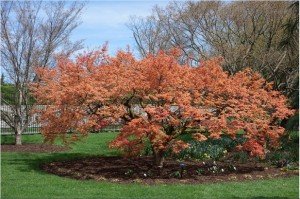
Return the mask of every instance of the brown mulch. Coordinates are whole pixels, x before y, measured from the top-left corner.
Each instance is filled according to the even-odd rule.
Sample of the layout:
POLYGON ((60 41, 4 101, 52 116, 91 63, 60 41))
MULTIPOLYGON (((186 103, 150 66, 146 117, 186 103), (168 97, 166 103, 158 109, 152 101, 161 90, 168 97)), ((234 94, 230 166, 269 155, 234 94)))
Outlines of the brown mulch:
POLYGON ((238 181, 262 179, 267 179, 277 177, 287 177, 295 175, 299 175, 299 171, 284 171, 280 168, 266 167, 267 165, 250 163, 246 164, 238 164, 230 165, 229 163, 217 162, 216 163, 208 162, 184 161, 185 166, 183 170, 180 167, 180 162, 172 160, 167 160, 165 163, 164 168, 160 169, 153 167, 152 158, 148 157, 142 157, 130 159, 119 157, 90 157, 88 158, 48 163, 40 166, 44 171, 61 176, 64 176, 81 180, 85 180, 92 179, 98 181, 106 181, 122 183, 128 183, 137 182, 145 184, 170 183, 186 183, 190 184, 201 183, 209 183, 231 181, 238 181))
POLYGON ((66 151, 70 149, 69 147, 60 146, 45 144, 25 144, 21 145, 1 145, 1 152, 21 152, 40 153, 46 153, 59 152, 66 151))

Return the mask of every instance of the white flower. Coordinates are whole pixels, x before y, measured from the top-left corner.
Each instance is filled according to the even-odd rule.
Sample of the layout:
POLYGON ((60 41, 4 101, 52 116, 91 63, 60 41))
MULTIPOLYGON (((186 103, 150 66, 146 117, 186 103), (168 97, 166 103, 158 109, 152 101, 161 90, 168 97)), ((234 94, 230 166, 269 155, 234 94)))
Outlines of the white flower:
POLYGON ((234 165, 233 169, 236 170, 236 167, 234 165))
POLYGON ((221 169, 221 172, 224 172, 224 169, 221 169))
POLYGON ((144 177, 147 177, 147 175, 148 174, 144 173, 144 177))

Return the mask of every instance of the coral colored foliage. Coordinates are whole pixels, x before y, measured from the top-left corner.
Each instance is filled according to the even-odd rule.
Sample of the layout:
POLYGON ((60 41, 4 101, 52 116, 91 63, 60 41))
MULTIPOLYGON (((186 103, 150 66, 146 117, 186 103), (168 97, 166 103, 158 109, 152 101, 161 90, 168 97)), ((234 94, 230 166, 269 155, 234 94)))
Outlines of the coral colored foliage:
POLYGON ((47 105, 45 110, 40 110, 43 127, 43 133, 47 140, 52 141, 59 136, 68 142, 66 134, 71 132, 72 140, 93 130, 98 130, 109 124, 122 121, 123 127, 119 135, 110 143, 110 147, 121 149, 128 155, 139 155, 147 143, 150 143, 154 152, 160 154, 170 149, 177 153, 190 146, 179 138, 182 134, 191 133, 196 140, 203 141, 209 138, 217 139, 224 135, 236 138, 238 132, 245 132, 241 135, 246 138, 246 142, 239 148, 257 156, 263 156, 265 148, 278 146, 278 140, 284 134, 284 129, 279 126, 279 122, 294 113, 286 106, 286 98, 277 91, 272 90, 272 84, 265 81, 259 74, 248 69, 231 76, 224 72, 220 66, 220 59, 214 59, 203 62, 198 68, 179 64, 177 60, 180 54, 176 49, 168 52, 160 52, 156 56, 150 55, 141 60, 136 60, 130 52, 120 52, 114 57, 107 56, 105 47, 99 51, 79 56, 73 61, 62 57, 57 60, 57 67, 49 69, 38 69, 38 74, 40 82, 32 86, 32 90, 39 103, 47 105))

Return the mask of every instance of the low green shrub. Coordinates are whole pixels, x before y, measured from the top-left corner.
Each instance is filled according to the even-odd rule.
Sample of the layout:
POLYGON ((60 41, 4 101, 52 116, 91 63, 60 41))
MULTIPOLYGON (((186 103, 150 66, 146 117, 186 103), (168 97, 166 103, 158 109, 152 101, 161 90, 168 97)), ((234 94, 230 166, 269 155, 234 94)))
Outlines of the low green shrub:
POLYGON ((299 129, 299 115, 298 111, 295 115, 288 119, 285 125, 284 125, 286 130, 289 131, 298 131, 299 129))
POLYGON ((240 151, 233 154, 233 160, 238 162, 245 163, 247 162, 249 156, 247 152, 243 151, 240 151))
POLYGON ((285 136, 284 135, 281 139, 281 147, 278 149, 267 154, 266 159, 267 160, 276 165, 282 164, 282 162, 286 162, 286 164, 292 162, 299 162, 299 131, 288 131, 285 136))
POLYGON ((232 150, 234 148, 239 144, 243 143, 245 140, 242 138, 238 138, 234 140, 227 136, 224 136, 217 140, 208 139, 207 141, 201 142, 200 142, 193 140, 187 141, 190 145, 190 147, 180 152, 179 154, 175 155, 176 158, 181 159, 188 159, 207 160, 211 159, 214 160, 218 160, 224 156, 227 152, 232 150))
MULTIPOLYGON (((178 154, 173 154, 170 149, 165 155, 165 157, 172 157, 178 159, 185 159, 208 160, 218 160, 226 155, 228 151, 230 151, 236 147, 239 144, 243 143, 246 140, 243 138, 237 138, 234 140, 228 136, 224 136, 217 140, 209 139, 207 141, 201 142, 193 140, 190 134, 188 134, 181 137, 179 138, 190 144, 190 147, 182 151, 178 154)), ((152 147, 151 146, 149 142, 146 142, 146 145, 141 155, 153 155, 152 147)), ((242 159, 242 161, 245 161, 247 154, 243 153, 240 155, 244 157, 242 157, 236 158, 238 159, 242 159)))

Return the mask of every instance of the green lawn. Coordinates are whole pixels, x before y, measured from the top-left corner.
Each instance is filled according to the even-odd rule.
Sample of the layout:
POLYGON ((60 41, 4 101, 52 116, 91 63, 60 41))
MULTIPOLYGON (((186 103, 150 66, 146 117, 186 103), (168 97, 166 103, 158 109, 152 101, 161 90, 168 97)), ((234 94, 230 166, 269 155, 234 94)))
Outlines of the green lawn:
MULTIPOLYGON (((153 186, 137 184, 119 184, 106 182, 82 181, 60 177, 45 173, 39 169, 39 165, 43 162, 52 160, 73 158, 81 156, 94 155, 103 155, 107 156, 114 155, 118 152, 107 149, 107 144, 117 134, 113 133, 103 133, 101 134, 92 134, 86 139, 71 146, 74 148, 69 152, 55 153, 50 154, 44 153, 37 154, 33 153, 11 153, 1 152, 1 198, 6 199, 19 199, 24 198, 33 199, 62 198, 60 199, 77 198, 103 198, 107 199, 112 198, 159 198, 163 199, 184 198, 205 198, 210 199, 219 198, 223 198, 271 199, 276 198, 280 199, 291 198, 298 198, 299 190, 298 177, 280 179, 240 182, 198 185, 184 185, 180 184, 166 185, 161 184, 153 186)), ((41 142, 41 135, 27 135, 22 137, 26 143, 33 142, 41 142)), ((2 136, 1 143, 8 143, 13 142, 12 136, 2 136)))

